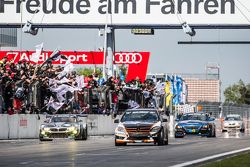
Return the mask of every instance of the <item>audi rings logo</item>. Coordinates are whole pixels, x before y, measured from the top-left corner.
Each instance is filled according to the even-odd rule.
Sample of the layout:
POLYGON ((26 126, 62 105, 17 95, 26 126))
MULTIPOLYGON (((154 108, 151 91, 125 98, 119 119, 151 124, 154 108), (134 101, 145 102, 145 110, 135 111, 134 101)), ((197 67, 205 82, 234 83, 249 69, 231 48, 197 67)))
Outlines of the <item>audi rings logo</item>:
POLYGON ((115 56, 115 63, 118 64, 136 64, 141 63, 142 59, 142 55, 139 53, 116 53, 115 56))

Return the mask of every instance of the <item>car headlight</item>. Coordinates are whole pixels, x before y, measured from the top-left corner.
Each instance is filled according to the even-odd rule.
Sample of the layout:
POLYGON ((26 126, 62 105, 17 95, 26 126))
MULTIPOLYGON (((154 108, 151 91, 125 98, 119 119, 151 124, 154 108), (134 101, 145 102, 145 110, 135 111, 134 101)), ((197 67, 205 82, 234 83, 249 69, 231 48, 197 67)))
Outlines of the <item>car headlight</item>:
POLYGON ((73 131, 77 129, 73 126, 71 127, 70 128, 69 126, 68 131, 73 131))
POLYGON ((76 127, 72 126, 68 128, 68 131, 72 131, 76 130, 76 127))
POLYGON ((118 126, 117 129, 118 132, 122 132, 125 133, 125 128, 121 126, 118 126))
POLYGON ((175 128, 178 129, 182 129, 182 126, 178 125, 177 124, 175 128))
POLYGON ((45 131, 49 131, 51 129, 47 127, 44 127, 43 130, 45 131))
POLYGON ((158 133, 160 131, 161 127, 157 126, 156 126, 151 129, 151 133, 158 133))
POLYGON ((229 126, 229 123, 228 122, 224 122, 224 126, 229 126))
POLYGON ((208 125, 204 125, 201 127, 207 129, 208 127, 208 125))
POLYGON ((122 135, 126 134, 126 131, 124 126, 122 125, 118 125, 118 126, 115 131, 115 134, 119 134, 122 135))

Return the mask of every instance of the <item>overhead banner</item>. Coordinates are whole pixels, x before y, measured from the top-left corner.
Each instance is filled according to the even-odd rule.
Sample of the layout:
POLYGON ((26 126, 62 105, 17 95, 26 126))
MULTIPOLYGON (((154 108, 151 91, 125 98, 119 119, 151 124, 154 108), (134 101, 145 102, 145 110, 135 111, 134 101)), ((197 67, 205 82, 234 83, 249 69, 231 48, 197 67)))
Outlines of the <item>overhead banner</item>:
POLYGON ((250 0, 110 0, 107 6, 107 0, 0 0, 0 25, 7 24, 17 24, 24 23, 29 20, 35 24, 42 25, 55 25, 59 26, 68 25, 85 25, 89 27, 97 25, 103 25, 106 23, 119 26, 126 25, 134 26, 137 25, 179 25, 184 22, 195 25, 250 25, 250 0), (109 15, 105 15, 108 7, 109 15))
MULTIPOLYGON (((116 52, 114 55, 114 64, 124 64, 128 65, 128 69, 126 79, 126 81, 130 81, 138 77, 143 81, 145 80, 147 71, 150 54, 149 52, 116 52)), ((64 55, 74 64, 82 65, 91 64, 103 64, 104 56, 103 52, 93 52, 73 51, 60 51, 60 54, 64 55)), ((9 61, 14 61, 12 62, 17 63, 20 61, 25 61, 33 63, 35 63, 31 61, 32 54, 36 52, 34 51, 0 51, 0 60, 1 60, 5 57, 7 57, 9 61)), ((52 53, 52 51, 43 51, 39 57, 38 64, 42 64, 43 62, 49 58, 52 53)), ((53 61, 52 64, 65 64, 67 60, 61 59, 55 61, 53 61)))

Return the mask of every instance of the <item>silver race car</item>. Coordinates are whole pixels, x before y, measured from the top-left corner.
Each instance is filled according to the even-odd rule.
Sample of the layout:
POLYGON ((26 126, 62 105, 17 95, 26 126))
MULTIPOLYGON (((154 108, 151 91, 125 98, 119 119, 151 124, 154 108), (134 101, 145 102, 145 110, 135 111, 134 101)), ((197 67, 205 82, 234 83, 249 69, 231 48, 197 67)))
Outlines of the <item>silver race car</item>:
POLYGON ((87 138, 87 122, 82 120, 82 118, 80 121, 80 116, 74 115, 55 115, 48 119, 45 123, 40 126, 40 130, 39 137, 40 141, 48 140, 52 140, 55 138, 69 138, 77 140, 86 140, 87 138))
POLYGON ((231 115, 227 115, 223 123, 222 130, 222 132, 229 131, 227 130, 234 129, 242 131, 240 132, 245 132, 245 126, 243 121, 240 115, 236 114, 229 114, 231 115))

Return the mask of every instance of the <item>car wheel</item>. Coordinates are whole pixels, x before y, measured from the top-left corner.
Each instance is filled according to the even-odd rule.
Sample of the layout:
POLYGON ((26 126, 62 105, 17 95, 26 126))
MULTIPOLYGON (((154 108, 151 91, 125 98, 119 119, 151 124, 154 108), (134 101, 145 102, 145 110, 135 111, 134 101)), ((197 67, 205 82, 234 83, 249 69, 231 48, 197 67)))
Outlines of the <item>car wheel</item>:
POLYGON ((83 129, 82 138, 82 140, 87 140, 88 133, 87 132, 87 128, 85 129, 83 129))
POLYGON ((212 137, 213 135, 212 128, 208 133, 207 137, 212 137))
POLYGON ((164 144, 164 133, 163 128, 157 138, 158 147, 159 146, 165 145, 164 144))
POLYGON ((216 129, 214 129, 213 137, 216 137, 216 129))
POLYGON ((75 136, 75 140, 82 140, 83 138, 83 127, 81 125, 80 130, 80 131, 78 135, 79 136, 75 136))

